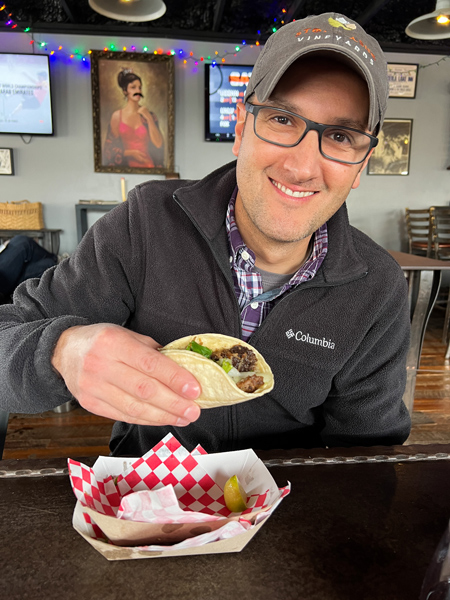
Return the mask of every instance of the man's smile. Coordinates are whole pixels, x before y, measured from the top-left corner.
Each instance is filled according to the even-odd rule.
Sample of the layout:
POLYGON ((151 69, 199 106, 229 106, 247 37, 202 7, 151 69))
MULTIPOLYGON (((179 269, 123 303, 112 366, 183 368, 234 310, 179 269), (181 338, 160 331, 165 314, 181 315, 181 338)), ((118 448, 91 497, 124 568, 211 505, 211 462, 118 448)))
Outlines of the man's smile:
POLYGON ((295 191, 274 180, 270 178, 269 178, 272 184, 278 189, 287 195, 297 198, 304 198, 312 195, 316 192, 306 191, 295 191))

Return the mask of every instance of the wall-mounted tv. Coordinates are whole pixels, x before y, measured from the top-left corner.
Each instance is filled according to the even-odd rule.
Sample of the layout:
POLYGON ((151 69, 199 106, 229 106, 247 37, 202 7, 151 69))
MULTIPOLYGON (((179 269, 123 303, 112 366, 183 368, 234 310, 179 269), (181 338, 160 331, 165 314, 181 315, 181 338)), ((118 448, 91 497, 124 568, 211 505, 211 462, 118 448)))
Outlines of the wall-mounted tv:
POLYGON ((37 54, 0 53, 0 134, 53 135, 53 125, 51 95, 49 56, 37 54))
POLYGON ((249 65, 229 65, 225 64, 219 65, 205 64, 205 140, 210 141, 234 141, 234 133, 236 117, 236 104, 243 101, 248 83, 253 67, 249 65))

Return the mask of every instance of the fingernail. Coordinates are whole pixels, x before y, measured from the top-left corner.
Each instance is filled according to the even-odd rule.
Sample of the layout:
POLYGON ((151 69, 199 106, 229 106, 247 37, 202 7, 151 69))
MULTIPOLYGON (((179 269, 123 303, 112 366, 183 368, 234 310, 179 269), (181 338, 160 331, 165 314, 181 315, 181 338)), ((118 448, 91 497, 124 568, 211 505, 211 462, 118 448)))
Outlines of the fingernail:
POLYGON ((190 421, 187 420, 183 418, 179 418, 176 423, 176 426, 182 427, 186 426, 190 424, 190 421))
POLYGON ((183 396, 188 399, 195 399, 199 396, 200 392, 200 388, 198 384, 195 384, 189 383, 184 385, 181 391, 183 396))
POLYGON ((194 421, 198 418, 199 414, 199 409, 197 405, 192 405, 194 406, 191 406, 184 412, 183 417, 189 421, 190 422, 194 421))

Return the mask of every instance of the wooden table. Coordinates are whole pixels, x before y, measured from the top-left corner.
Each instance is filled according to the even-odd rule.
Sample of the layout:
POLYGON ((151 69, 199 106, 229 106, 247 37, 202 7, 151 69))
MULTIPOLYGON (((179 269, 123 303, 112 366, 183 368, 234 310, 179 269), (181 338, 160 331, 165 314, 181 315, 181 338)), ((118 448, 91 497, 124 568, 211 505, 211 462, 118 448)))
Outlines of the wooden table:
MULTIPOLYGON (((75 501, 63 459, 0 461, 0 574, 0 597, 10 600, 78 600, 85 598, 102 600, 156 598, 163 600, 225 600, 237 598, 244 600, 418 600, 424 576, 450 517, 450 449, 449 445, 281 451, 259 453, 280 487, 290 480, 293 489, 258 533, 240 553, 109 562, 92 548, 73 528, 71 522, 75 501)), ((79 459, 92 465, 92 459, 79 459)))
POLYGON ((411 315, 411 339, 407 362, 407 382, 404 397, 404 401, 411 414, 413 410, 416 377, 420 362, 422 346, 427 324, 438 295, 443 271, 450 269, 450 261, 437 260, 402 252, 388 251, 402 268, 408 280, 411 315))

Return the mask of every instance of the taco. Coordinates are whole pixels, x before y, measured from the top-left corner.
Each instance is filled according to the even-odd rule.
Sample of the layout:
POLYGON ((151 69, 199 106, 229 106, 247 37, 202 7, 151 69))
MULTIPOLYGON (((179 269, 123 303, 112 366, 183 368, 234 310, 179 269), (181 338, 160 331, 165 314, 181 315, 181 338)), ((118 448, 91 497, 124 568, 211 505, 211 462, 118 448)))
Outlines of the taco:
POLYGON ((196 403, 202 408, 209 408, 230 405, 246 401, 262 396, 274 388, 274 378, 270 367, 260 353, 249 344, 239 339, 224 335, 208 333, 193 336, 189 336, 176 340, 161 348, 161 352, 191 372, 201 384, 202 392, 196 403))

